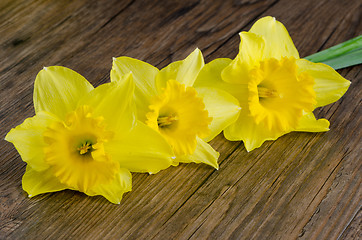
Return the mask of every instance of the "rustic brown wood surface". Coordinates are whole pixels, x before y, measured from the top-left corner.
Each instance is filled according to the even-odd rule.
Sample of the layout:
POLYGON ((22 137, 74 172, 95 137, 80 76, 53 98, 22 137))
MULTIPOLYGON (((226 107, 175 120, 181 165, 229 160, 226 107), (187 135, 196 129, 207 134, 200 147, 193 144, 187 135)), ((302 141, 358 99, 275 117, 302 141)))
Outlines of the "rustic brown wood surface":
POLYGON ((202 164, 184 164, 166 169, 155 175, 133 174, 133 191, 125 194, 120 206, 112 204, 102 197, 89 197, 81 193, 69 190, 46 194, 29 199, 21 186, 21 179, 26 167, 13 145, 3 140, 7 132, 35 114, 32 99, 34 78, 43 66, 60 65, 68 67, 82 74, 95 86, 108 82, 113 57, 125 55, 143 60, 161 68, 173 61, 182 59, 197 47, 201 49, 207 62, 220 57, 234 58, 237 53, 239 41, 238 32, 247 31, 258 18, 269 15, 276 17, 287 27, 302 57, 316 52, 362 34, 361 0, 266 0, 202 1, 194 0, 168 1, 116 0, 100 1, 0 0, 0 7, 0 186, 0 239, 247 239, 362 239, 361 226, 361 111, 361 66, 349 67, 338 72, 353 83, 342 99, 335 103, 316 110, 317 116, 329 119, 331 123, 331 131, 324 133, 290 133, 247 154, 241 142, 229 142, 220 135, 210 143, 221 153, 219 171, 202 164))

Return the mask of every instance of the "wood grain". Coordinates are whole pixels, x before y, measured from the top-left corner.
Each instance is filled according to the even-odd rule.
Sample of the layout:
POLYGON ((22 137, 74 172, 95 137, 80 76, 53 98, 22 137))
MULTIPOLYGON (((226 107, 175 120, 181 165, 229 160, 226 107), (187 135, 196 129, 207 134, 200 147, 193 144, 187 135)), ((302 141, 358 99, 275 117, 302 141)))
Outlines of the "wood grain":
MULTIPOLYGON (((228 142, 221 134, 210 143, 221 153, 219 171, 204 165, 185 164, 167 169, 155 175, 133 174, 133 191, 124 195, 121 205, 115 205, 100 197, 88 197, 81 193, 69 190, 46 194, 29 199, 21 187, 21 178, 25 170, 25 165, 13 146, 0 139, 0 239, 298 239, 361 239, 361 133, 361 65, 340 70, 341 75, 353 82, 345 97, 335 103, 316 110, 316 116, 327 118, 331 123, 331 131, 324 133, 290 133, 273 142, 267 141, 260 148, 248 153, 240 142, 228 142)), ((114 0, 98 1, 2 0, 0 4, 0 136, 2 140, 9 130, 33 115, 32 94, 35 76, 43 66, 62 65, 75 70, 84 76, 95 86, 109 81, 109 73, 113 57, 125 55, 143 60, 161 68, 173 61, 182 59, 198 46, 202 50, 207 62, 220 57, 232 58, 238 53, 239 32, 248 30, 259 17, 272 15, 285 24, 302 57, 362 34, 361 1, 315 0, 249 0, 201 1, 197 0, 167 1, 114 0)))

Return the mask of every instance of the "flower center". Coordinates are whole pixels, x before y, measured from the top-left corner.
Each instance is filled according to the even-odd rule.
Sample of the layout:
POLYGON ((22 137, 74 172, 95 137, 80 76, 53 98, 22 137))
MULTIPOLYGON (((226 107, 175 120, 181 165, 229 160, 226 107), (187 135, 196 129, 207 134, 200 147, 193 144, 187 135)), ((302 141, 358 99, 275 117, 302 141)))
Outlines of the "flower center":
POLYGON ((84 143, 79 147, 77 149, 81 155, 83 155, 91 152, 92 150, 92 143, 91 143, 87 141, 84 143))
POLYGON ((294 58, 285 58, 278 60, 272 58, 265 61, 260 62, 260 66, 253 69, 249 72, 250 80, 248 84, 248 103, 250 114, 254 119, 256 123, 264 126, 269 130, 277 133, 289 131, 296 127, 304 111, 312 111, 316 102, 315 97, 315 93, 313 89, 314 79, 306 73, 298 73, 296 64, 294 58))
POLYGON ((162 128, 167 127, 171 125, 178 120, 178 117, 174 115, 169 115, 171 116, 159 116, 157 119, 157 123, 159 128, 162 128))
POLYGON ((82 191, 86 191, 94 186, 98 184, 103 184, 111 181, 119 170, 118 163, 111 160, 104 150, 104 144, 112 138, 113 133, 106 130, 102 117, 95 117, 92 110, 89 106, 83 105, 68 114, 65 121, 54 122, 43 134, 46 146, 44 147, 45 161, 51 166, 55 176, 64 184, 68 185, 71 188, 77 189, 82 191))
POLYGON ((278 93, 277 91, 273 89, 269 89, 264 87, 258 86, 257 89, 258 87, 258 92, 259 100, 263 99, 264 98, 274 98, 279 97, 278 93))
POLYGON ((197 97, 197 93, 195 89, 191 87, 187 87, 174 80, 168 80, 166 86, 166 87, 161 94, 155 97, 151 102, 149 109, 152 110, 146 114, 146 124, 161 133, 171 146, 173 148, 175 155, 183 155, 192 154, 196 147, 196 137, 206 137, 209 133, 208 125, 210 124, 211 120, 205 108, 202 98, 197 97))

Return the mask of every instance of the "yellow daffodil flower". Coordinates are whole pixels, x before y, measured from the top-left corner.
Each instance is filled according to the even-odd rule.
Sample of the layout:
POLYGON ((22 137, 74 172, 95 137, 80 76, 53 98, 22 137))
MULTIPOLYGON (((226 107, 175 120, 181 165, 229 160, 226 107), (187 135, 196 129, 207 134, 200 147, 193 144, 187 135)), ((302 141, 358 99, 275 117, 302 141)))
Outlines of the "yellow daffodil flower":
POLYGON ((77 190, 85 193, 90 196, 101 195, 113 203, 119 203, 122 198, 123 193, 131 191, 131 171, 138 172, 150 172, 155 173, 170 166, 172 162, 173 153, 167 142, 143 123, 136 120, 135 116, 133 99, 134 85, 131 74, 124 76, 123 81, 104 84, 94 89, 88 81, 77 73, 67 68, 54 66, 43 68, 36 77, 34 89, 34 105, 36 116, 27 119, 20 125, 10 130, 5 139, 14 144, 23 159, 27 164, 26 171, 22 179, 23 188, 31 197, 39 194, 67 189, 77 190))
POLYGON ((286 133, 293 131, 302 131, 317 132, 329 130, 329 122, 325 119, 316 120, 312 111, 317 107, 323 106, 336 101, 345 93, 351 83, 342 77, 330 67, 324 64, 311 62, 301 59, 284 25, 271 17, 264 17, 256 22, 249 32, 240 32, 241 41, 239 53, 234 60, 223 58, 215 60, 204 66, 195 83, 196 87, 208 86, 225 90, 237 98, 242 108, 238 119, 224 130, 224 136, 231 141, 242 140, 247 150, 250 151, 261 146, 265 140, 274 140, 286 133))
POLYGON ((197 49, 184 60, 175 62, 160 70, 142 61, 127 57, 114 58, 111 74, 111 82, 119 82, 125 74, 131 72, 135 80, 135 101, 137 106, 139 119, 163 136, 171 146, 176 156, 175 163, 182 162, 187 163, 191 162, 200 163, 205 163, 214 167, 218 168, 217 160, 219 155, 210 145, 205 142, 210 140, 222 131, 226 126, 235 121, 240 110, 238 102, 235 98, 223 90, 217 89, 213 89, 206 87, 194 88, 193 84, 204 63, 201 50, 197 49))

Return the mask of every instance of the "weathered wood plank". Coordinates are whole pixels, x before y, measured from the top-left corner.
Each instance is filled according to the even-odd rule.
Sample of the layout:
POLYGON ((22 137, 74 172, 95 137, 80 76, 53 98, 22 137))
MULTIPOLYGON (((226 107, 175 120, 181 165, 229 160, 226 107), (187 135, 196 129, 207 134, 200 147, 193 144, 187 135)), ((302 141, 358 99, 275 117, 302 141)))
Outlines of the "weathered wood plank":
POLYGON ((340 239, 361 239, 362 237, 361 228, 362 221, 362 217, 361 208, 356 215, 340 237, 340 239))
MULTIPOLYGON (((320 239, 351 238, 358 235, 359 226, 357 213, 361 203, 360 114, 361 68, 357 66, 340 71, 343 76, 352 81, 352 86, 343 99, 336 103, 316 111, 318 116, 331 120, 331 131, 324 133, 291 133, 273 142, 267 142, 261 148, 247 153, 240 142, 228 142, 220 135, 210 143, 221 153, 220 170, 216 171, 205 165, 185 164, 165 170, 155 175, 133 174, 133 191, 126 194, 120 205, 111 204, 101 197, 88 197, 75 191, 63 191, 28 199, 21 188, 21 179, 25 166, 12 145, 1 140, 0 177, 0 238, 20 239, 65 238, 105 239, 110 238, 135 239, 206 239, 241 238, 272 239, 289 238, 320 239)), ((160 67, 186 56, 197 46, 202 50, 207 61, 220 57, 234 57, 238 50, 239 39, 238 32, 249 29, 252 23, 261 16, 272 15, 285 24, 302 56, 307 55, 346 40, 362 33, 360 18, 361 5, 358 0, 352 1, 347 5, 342 1, 286 1, 281 0, 259 1, 195 1, 25 1, 0 1, 0 85, 0 135, 2 140, 9 129, 33 114, 32 98, 33 82, 37 73, 43 66, 60 65, 70 67, 83 75, 96 86, 109 80, 109 73, 112 57, 124 55, 138 58, 160 67)))

